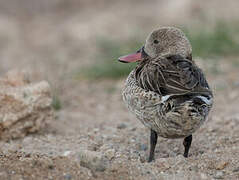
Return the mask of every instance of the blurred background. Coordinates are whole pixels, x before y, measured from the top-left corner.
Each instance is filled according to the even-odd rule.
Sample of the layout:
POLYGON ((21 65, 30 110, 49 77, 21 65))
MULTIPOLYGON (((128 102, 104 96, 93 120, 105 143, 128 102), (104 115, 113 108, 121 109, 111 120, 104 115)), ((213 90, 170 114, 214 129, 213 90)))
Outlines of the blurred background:
MULTIPOLYGON (((207 59, 211 59, 208 65, 210 72, 218 73, 222 63, 226 63, 230 61, 238 65, 239 63, 238 59, 239 53, 238 21, 239 15, 238 11, 239 3, 237 0, 230 0, 226 2, 222 0, 201 1, 185 0, 154 0, 150 1, 144 0, 124 0, 120 1, 106 0, 101 0, 97 1, 91 0, 10 0, 12 1, 0 0, 0 44, 1 64, 0 68, 1 72, 16 68, 23 69, 27 69, 35 74, 34 78, 48 79, 54 87, 57 94, 61 94, 63 103, 69 103, 73 104, 72 99, 72 91, 78 88, 69 88, 69 86, 80 86, 82 81, 94 81, 93 84, 109 79, 114 79, 112 86, 110 91, 114 89, 119 79, 124 78, 135 65, 121 64, 116 61, 119 56, 136 51, 144 42, 148 34, 154 29, 161 26, 175 26, 181 28, 188 36, 193 46, 193 54, 194 58, 203 58, 202 63, 208 63, 207 59)), ((79 100, 75 104, 80 105, 79 100)), ((86 82, 86 86, 91 85, 86 82)))
MULTIPOLYGON (((239 115, 237 110, 239 93, 239 14, 238 10, 239 0, 202 0, 198 1, 192 0, 119 0, 7 0, 0 0, 0 69, 1 75, 11 69, 27 70, 31 72, 33 81, 45 79, 49 81, 52 87, 54 97, 53 106, 57 113, 57 119, 50 124, 48 132, 54 135, 53 141, 65 143, 53 143, 39 140, 36 144, 34 139, 29 139, 23 147, 24 151, 36 151, 56 154, 67 149, 73 150, 77 149, 74 143, 65 139, 66 136, 82 145, 81 137, 87 138, 87 144, 99 144, 103 142, 110 143, 114 146, 120 145, 121 151, 133 149, 141 143, 147 144, 148 137, 145 129, 134 117, 129 115, 127 110, 123 104, 121 96, 121 91, 125 78, 136 64, 122 64, 117 61, 118 57, 138 50, 144 43, 147 36, 153 29, 163 26, 175 26, 182 29, 187 35, 193 47, 193 57, 196 62, 205 72, 216 97, 214 108, 206 128, 202 128, 199 133, 214 132, 213 138, 228 136, 238 142, 238 121, 239 115), (126 135, 135 138, 136 144, 127 144, 124 140, 126 135), (123 134, 118 130, 127 128, 123 134), (138 130, 129 131, 132 127, 138 130), (223 130, 219 130, 221 126, 225 126, 223 130), (143 129, 144 133, 140 133, 143 129)), ((197 143, 205 151, 214 147, 205 145, 211 140, 199 136, 197 143)), ((165 153, 170 154, 168 146, 177 146, 177 144, 165 144, 165 153)), ((198 152, 197 148, 193 147, 192 151, 198 152)))
POLYGON ((55 109, 59 111, 61 119, 72 119, 63 123, 70 123, 66 131, 79 128, 79 123, 87 122, 87 127, 97 126, 97 123, 104 123, 115 122, 115 114, 120 114, 127 111, 122 104, 121 91, 124 79, 136 64, 122 64, 117 61, 118 57, 138 50, 144 43, 147 36, 152 30, 161 26, 175 26, 180 28, 188 35, 193 47, 193 57, 199 65, 208 75, 209 81, 216 94, 220 91, 224 92, 225 96, 232 96, 233 101, 238 96, 236 88, 234 94, 232 89, 239 86, 239 77, 237 72, 239 65, 239 35, 238 14, 239 1, 235 0, 226 1, 220 0, 203 1, 183 0, 154 0, 150 1, 144 0, 124 0, 120 1, 106 0, 20 0, 0 0, 0 44, 1 64, 0 69, 2 74, 11 69, 26 70, 32 72, 32 80, 47 79, 53 87, 54 100, 53 105, 55 109), (94 118, 94 123, 90 120, 94 118))

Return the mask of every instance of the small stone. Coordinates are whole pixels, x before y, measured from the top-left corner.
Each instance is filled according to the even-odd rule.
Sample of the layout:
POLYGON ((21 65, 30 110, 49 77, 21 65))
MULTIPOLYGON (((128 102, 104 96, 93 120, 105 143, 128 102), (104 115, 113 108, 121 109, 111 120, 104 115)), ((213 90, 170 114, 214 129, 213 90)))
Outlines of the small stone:
POLYGON ((186 158, 181 154, 180 154, 176 156, 175 160, 178 162, 185 162, 186 160, 186 158))
POLYGON ((203 150, 199 150, 199 154, 204 154, 204 151, 203 150))
POLYGON ((167 153, 162 153, 161 157, 164 158, 168 158, 169 156, 169 154, 167 153))
POLYGON ((140 161, 141 163, 145 163, 147 161, 145 156, 141 155, 140 156, 140 161))
POLYGON ((48 167, 49 169, 53 170, 54 169, 54 165, 53 164, 49 164, 48 167))
POLYGON ((93 151, 97 151, 98 150, 100 145, 98 143, 94 142, 90 142, 87 147, 88 150, 93 151))
POLYGON ((84 167, 88 168, 93 171, 105 171, 107 167, 109 162, 108 162, 106 158, 104 158, 103 154, 99 152, 92 151, 86 150, 81 150, 79 153, 79 157, 80 165, 84 167))
POLYGON ((71 180, 72 178, 73 177, 69 174, 65 174, 64 177, 65 180, 71 180))
POLYGON ((224 177, 223 178, 224 174, 222 171, 218 171, 215 175, 214 178, 217 179, 223 179, 224 177))
POLYGON ((191 166, 190 165, 189 170, 192 171, 198 172, 198 168, 199 170, 198 166, 194 165, 195 166, 191 166))
POLYGON ((71 154, 71 151, 65 151, 63 154, 63 156, 67 156, 71 154))
POLYGON ((155 160, 156 166, 160 167, 161 172, 162 171, 165 171, 171 168, 171 167, 168 161, 166 161, 168 160, 164 158, 160 158, 155 160))
POLYGON ((208 179, 208 176, 206 174, 202 173, 200 173, 200 178, 203 179, 208 179))
POLYGON ((107 149, 109 150, 105 151, 104 155, 110 160, 114 158, 115 154, 115 150, 113 149, 107 149))
POLYGON ((99 151, 104 152, 109 149, 112 149, 113 146, 110 144, 103 144, 99 149, 99 151))
POLYGON ((216 164, 216 168, 215 166, 216 170, 222 170, 230 163, 226 162, 222 161, 223 162, 218 162, 220 163, 216 164))
POLYGON ((178 152, 179 150, 179 148, 178 147, 174 147, 173 150, 174 152, 178 152))
POLYGON ((239 167, 238 167, 234 169, 233 168, 233 172, 239 172, 239 167))
POLYGON ((117 128, 120 129, 125 129, 127 127, 125 123, 121 123, 117 125, 117 128))
MULTIPOLYGON (((120 152, 116 152, 115 158, 123 158, 123 154, 120 152)), ((127 157, 128 157, 128 156, 127 155, 127 157)))

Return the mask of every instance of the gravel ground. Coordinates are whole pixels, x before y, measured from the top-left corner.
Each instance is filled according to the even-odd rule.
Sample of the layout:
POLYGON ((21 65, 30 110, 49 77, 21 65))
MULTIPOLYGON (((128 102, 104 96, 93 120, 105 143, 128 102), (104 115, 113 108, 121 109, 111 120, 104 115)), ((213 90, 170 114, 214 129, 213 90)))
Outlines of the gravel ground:
MULTIPOLYGON (((63 11, 64 3, 57 7, 61 10, 53 14, 54 6, 45 7, 46 12, 40 16, 38 12, 38 6, 33 6, 37 9, 28 13, 33 13, 30 17, 23 13, 18 16, 2 1, 0 5, 6 7, 0 17, 0 39, 1 65, 0 69, 3 73, 12 68, 26 69, 32 73, 32 80, 46 79, 51 83, 53 88, 58 94, 63 106, 61 110, 56 112, 56 119, 51 122, 48 127, 37 134, 33 134, 21 139, 14 140, 7 142, 0 142, 0 179, 5 180, 57 179, 61 180, 94 179, 153 179, 174 180, 196 179, 239 179, 239 113, 238 109, 239 101, 239 84, 238 57, 224 58, 218 58, 216 63, 212 60, 195 59, 201 68, 205 70, 210 84, 214 90, 215 104, 208 120, 193 136, 192 146, 190 150, 189 158, 185 159, 182 155, 183 151, 182 139, 174 140, 159 138, 155 156, 155 161, 147 164, 149 132, 143 125, 130 114, 122 102, 121 91, 125 79, 115 80, 102 80, 98 81, 78 80, 72 78, 72 73, 81 66, 87 64, 97 50, 94 39, 99 35, 106 35, 113 30, 117 34, 124 34, 121 39, 126 39, 133 34, 129 29, 145 25, 145 29, 150 31, 157 20, 149 20, 153 13, 145 12, 143 20, 139 12, 146 7, 156 8, 143 1, 138 4, 136 14, 129 17, 127 23, 121 23, 121 28, 111 29, 127 17, 123 12, 127 12, 134 7, 134 3, 124 4, 120 3, 110 4, 105 7, 99 6, 97 17, 93 18, 92 4, 83 2, 80 13, 75 9, 71 13, 63 11), (105 23, 97 23, 101 18, 105 19, 105 23), (97 32, 93 29, 97 25, 97 32), (89 16, 89 22, 85 19, 89 16), (216 72, 211 71, 216 68, 216 72), (130 26, 133 21, 134 25, 130 26)), ((170 23, 184 21, 175 16, 170 17, 170 23)), ((205 3, 205 8, 209 9, 214 6, 215 2, 205 3)), ((185 12, 184 17, 191 17, 192 9, 185 12)), ((210 11, 211 19, 221 16, 210 11)), ((19 6, 19 12, 25 12, 24 6, 19 6)), ((192 7, 197 9, 202 7, 196 3, 192 7)), ((181 4, 177 7, 174 3, 170 8, 181 8, 181 4)), ((164 19, 160 19, 161 24, 167 24, 164 19)), ((231 9, 234 18, 238 16, 235 12, 231 9)), ((223 10, 218 2, 219 12, 223 10)), ((162 12, 165 11, 165 5, 162 4, 162 12)), ((184 0, 184 6, 189 1, 184 0)))
MULTIPOLYGON (((120 93, 124 80, 96 82, 89 85, 89 82, 82 82, 75 86, 71 93, 72 96, 77 97, 78 91, 85 95, 81 96, 74 100, 81 102, 81 106, 77 106, 75 101, 68 102, 69 106, 65 107, 57 113, 57 119, 52 122, 49 127, 38 134, 31 135, 21 139, 8 142, 1 142, 1 155, 0 178, 21 179, 102 179, 239 179, 239 133, 238 129, 239 123, 238 102, 239 92, 238 79, 233 79, 239 77, 236 68, 232 67, 227 67, 222 65, 226 70, 219 75, 212 75, 208 74, 209 81, 214 89, 219 89, 215 94, 215 104, 212 112, 208 120, 203 127, 198 130, 193 136, 194 137, 189 158, 185 159, 182 155, 183 151, 182 139, 174 140, 159 138, 158 144, 156 148, 156 160, 152 163, 147 163, 148 150, 149 130, 145 129, 141 123, 128 113, 122 102, 120 93), (114 92, 109 93, 106 89, 116 84, 114 92), (85 97, 89 97, 86 102, 85 97)), ((201 66, 205 63, 202 61, 201 66)))

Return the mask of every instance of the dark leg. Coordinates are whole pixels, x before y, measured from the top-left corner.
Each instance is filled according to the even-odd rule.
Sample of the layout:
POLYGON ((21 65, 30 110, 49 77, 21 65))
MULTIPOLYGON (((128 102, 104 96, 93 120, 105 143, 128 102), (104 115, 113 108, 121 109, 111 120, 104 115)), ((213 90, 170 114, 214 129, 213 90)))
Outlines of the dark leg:
POLYGON ((153 130, 151 128, 150 143, 150 152, 148 162, 152 162, 150 161, 154 160, 154 155, 155 147, 157 143, 157 139, 158 137, 157 133, 153 130))
POLYGON ((185 148, 184 155, 185 159, 186 158, 188 157, 188 153, 191 145, 192 139, 192 135, 187 136, 189 137, 184 138, 183 144, 185 148))

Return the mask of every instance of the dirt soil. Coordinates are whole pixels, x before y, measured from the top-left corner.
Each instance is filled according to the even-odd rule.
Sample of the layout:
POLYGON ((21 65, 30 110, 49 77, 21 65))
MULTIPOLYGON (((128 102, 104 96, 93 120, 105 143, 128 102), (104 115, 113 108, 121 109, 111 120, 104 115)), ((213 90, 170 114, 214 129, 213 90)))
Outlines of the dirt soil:
POLYGON ((12 140, 8 142, 0 142, 0 180, 31 180, 52 179, 56 180, 101 179, 153 179, 174 180, 196 179, 227 179, 234 180, 239 179, 239 84, 238 57, 225 58, 221 57, 216 60, 195 59, 198 65, 206 72, 208 80, 214 92, 215 98, 214 106, 208 120, 193 136, 193 140, 189 158, 185 159, 182 155, 183 151, 182 139, 174 140, 159 138, 154 162, 147 164, 149 132, 133 115, 129 114, 123 103, 121 95, 124 79, 93 81, 73 78, 72 74, 85 64, 100 63, 92 60, 98 49, 95 43, 96 37, 114 35, 112 38, 121 40, 130 37, 136 30, 144 32, 144 37, 156 26, 161 25, 184 24, 191 25, 207 18, 208 25, 217 18, 229 19, 238 18, 236 5, 237 1, 231 1, 227 3, 231 8, 224 8, 223 1, 202 1, 202 3, 193 3, 189 0, 179 1, 182 3, 154 0, 151 4, 146 1, 123 1, 115 3, 105 0, 98 4, 93 1, 79 1, 69 0, 68 4, 64 0, 40 1, 42 2, 26 0, 21 1, 14 0, 10 1, 0 1, 0 44, 1 64, 0 69, 2 74, 11 69, 25 69, 31 72, 33 81, 45 79, 49 81, 62 102, 62 109, 56 112, 56 119, 51 122, 48 127, 37 134, 30 135, 22 139, 12 140), (185 10, 180 17, 176 13, 183 7, 185 10), (166 12, 171 10, 175 13, 167 16, 166 12), (218 5, 218 10, 214 11, 214 5, 218 5), (136 10, 132 14, 132 9, 136 10))

